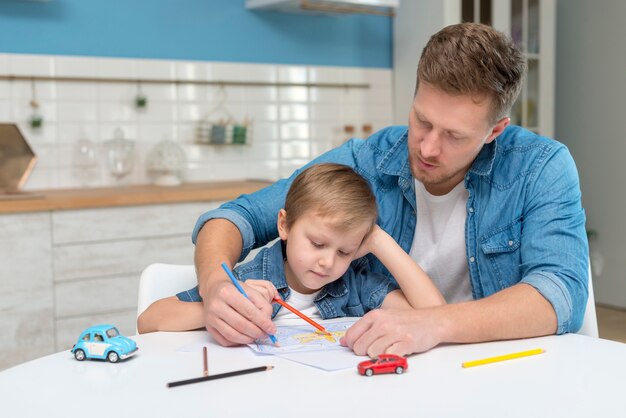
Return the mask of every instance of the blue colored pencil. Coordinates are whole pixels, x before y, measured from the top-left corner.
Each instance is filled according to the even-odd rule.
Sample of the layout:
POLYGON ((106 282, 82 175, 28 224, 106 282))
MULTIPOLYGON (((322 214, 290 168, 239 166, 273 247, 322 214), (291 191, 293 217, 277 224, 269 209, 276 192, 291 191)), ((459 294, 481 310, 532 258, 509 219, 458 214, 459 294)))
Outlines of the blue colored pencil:
MULTIPOLYGON (((249 298, 242 287, 239 282, 235 277, 233 273, 228 266, 224 263, 220 264, 224 270, 227 274, 232 282, 236 287, 241 294, 248 299, 250 299, 249 298)), ((278 345, 278 341, 274 335, 268 334, 268 335, 270 339, 274 345, 278 345)))

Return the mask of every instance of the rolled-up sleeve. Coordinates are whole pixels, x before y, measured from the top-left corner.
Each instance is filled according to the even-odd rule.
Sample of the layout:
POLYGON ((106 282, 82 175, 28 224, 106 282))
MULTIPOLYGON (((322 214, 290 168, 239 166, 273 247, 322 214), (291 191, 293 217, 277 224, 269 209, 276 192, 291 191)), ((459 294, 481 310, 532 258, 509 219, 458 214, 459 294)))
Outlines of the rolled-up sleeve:
MULTIPOLYGON (((251 226, 249 222, 235 210, 229 209, 217 208, 201 215, 197 221, 192 234, 192 241, 195 245, 198 234, 205 223, 212 219, 219 219, 217 218, 225 219, 233 223, 239 230, 242 236, 243 253, 247 255, 254 245, 254 234, 251 226)), ((246 257, 243 255, 242 259, 246 257)))
MULTIPOLYGON (((577 316, 569 290, 564 284, 564 280, 552 273, 540 272, 528 276, 523 279, 521 283, 526 283, 534 287, 544 298, 550 302, 557 316, 557 334, 561 334, 569 332, 573 330, 572 324, 579 321, 574 317, 577 316)), ((575 326, 576 330, 581 326, 575 326)), ((582 298, 578 298, 582 303, 582 298)))
POLYGON ((573 160, 566 148, 562 146, 549 155, 528 191, 528 204, 524 213, 522 262, 525 269, 521 282, 529 284, 539 291, 551 304, 556 314, 558 334, 578 331, 582 325, 588 296, 588 247, 585 226, 585 214, 581 204, 581 195, 577 171, 573 160))

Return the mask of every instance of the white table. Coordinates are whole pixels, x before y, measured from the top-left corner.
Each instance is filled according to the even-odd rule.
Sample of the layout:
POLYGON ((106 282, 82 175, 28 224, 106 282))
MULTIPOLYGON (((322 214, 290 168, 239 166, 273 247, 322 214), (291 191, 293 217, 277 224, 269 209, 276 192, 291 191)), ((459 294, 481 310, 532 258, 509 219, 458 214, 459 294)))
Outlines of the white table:
POLYGON ((626 382, 626 344, 572 334, 521 340, 478 344, 441 346, 423 354, 409 357, 409 370, 402 375, 359 376, 355 369, 327 372, 271 356, 255 356, 248 347, 225 348, 212 345, 209 356, 209 373, 213 374, 267 364, 275 365, 274 370, 167 389, 166 382, 202 376, 202 353, 176 351, 184 345, 209 338, 207 332, 157 333, 135 336, 140 351, 129 360, 115 364, 99 361, 76 362, 69 350, 22 364, 0 373, 0 394, 3 417, 195 417, 317 417, 338 416, 348 418, 381 417, 560 417, 625 416, 624 389, 626 382), (460 367, 461 362, 534 348, 544 348, 547 352, 540 355, 466 369, 460 367))

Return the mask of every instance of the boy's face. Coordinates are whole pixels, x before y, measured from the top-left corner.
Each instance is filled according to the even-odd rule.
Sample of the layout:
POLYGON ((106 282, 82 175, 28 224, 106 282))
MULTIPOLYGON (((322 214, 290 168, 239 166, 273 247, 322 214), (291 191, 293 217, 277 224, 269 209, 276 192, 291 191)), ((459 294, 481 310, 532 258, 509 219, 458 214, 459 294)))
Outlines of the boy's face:
POLYGON ((410 167, 414 178, 420 181, 431 194, 438 195, 446 194, 459 184, 472 163, 484 145, 494 140, 508 125, 510 118, 503 118, 492 127, 488 122, 491 110, 489 99, 477 101, 472 96, 452 96, 427 83, 420 82, 409 117, 409 135, 408 142, 410 167))
POLYGON ((285 211, 281 209, 278 219, 278 227, 280 238, 286 241, 287 262, 285 264, 285 272, 288 284, 293 290, 305 294, 312 293, 320 289, 327 284, 334 281, 343 275, 348 268, 371 225, 367 222, 349 231, 338 230, 334 218, 320 216, 313 211, 306 212, 289 228, 287 227, 285 211))

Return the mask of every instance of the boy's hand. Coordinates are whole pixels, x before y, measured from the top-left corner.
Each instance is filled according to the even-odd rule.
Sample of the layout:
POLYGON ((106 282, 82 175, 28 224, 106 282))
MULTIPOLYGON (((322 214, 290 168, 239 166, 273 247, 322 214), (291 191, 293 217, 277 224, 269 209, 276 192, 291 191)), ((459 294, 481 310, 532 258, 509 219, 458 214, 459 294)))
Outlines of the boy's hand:
POLYGON ((354 259, 360 258, 374 251, 376 247, 378 237, 382 234, 386 234, 386 232, 380 228, 376 223, 372 229, 365 237, 359 248, 355 254, 354 259))
POLYGON ((260 294, 265 296, 267 301, 271 303, 273 299, 277 297, 280 298, 280 296, 277 290, 274 285, 270 282, 266 280, 254 279, 249 279, 244 282, 244 284, 254 289, 260 293, 260 294))

